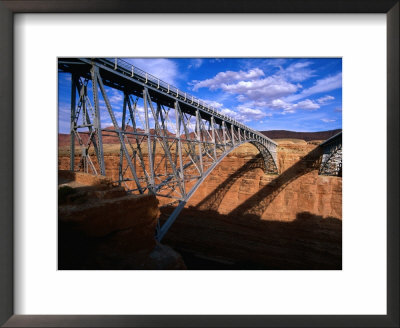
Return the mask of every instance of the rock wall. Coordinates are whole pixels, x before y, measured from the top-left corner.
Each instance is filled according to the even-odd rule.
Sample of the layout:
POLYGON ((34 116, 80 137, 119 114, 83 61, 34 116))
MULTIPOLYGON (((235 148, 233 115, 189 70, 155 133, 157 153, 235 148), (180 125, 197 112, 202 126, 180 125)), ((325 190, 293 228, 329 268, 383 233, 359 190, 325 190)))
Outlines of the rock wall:
MULTIPOLYGON (((305 212, 324 217, 342 218, 342 178, 318 175, 318 171, 321 155, 317 149, 317 143, 295 142, 288 141, 279 144, 277 153, 280 175, 265 175, 262 168, 263 164, 256 148, 251 145, 244 145, 234 151, 223 160, 203 183, 189 201, 186 207, 217 212, 218 214, 237 215, 251 215, 256 216, 264 220, 291 221, 295 219, 297 214, 305 212)), ((114 180, 118 179, 119 154, 105 156, 106 174, 114 180)), ((59 159, 59 169, 69 169, 69 158, 62 155, 59 159)), ((160 198, 160 202, 166 202, 165 198, 160 198)))
POLYGON ((186 269, 185 265, 180 255, 169 247, 156 242, 154 235, 159 214, 158 201, 153 195, 130 195, 122 187, 116 186, 108 178, 82 173, 60 170, 59 175, 58 237, 58 269, 186 269))
MULTIPOLYGON (((263 163, 256 148, 250 145, 244 145, 227 156, 201 185, 166 235, 162 242, 172 247, 180 253, 189 269, 341 269, 342 265, 342 177, 318 176, 321 154, 316 142, 286 141, 279 144, 277 155, 280 175, 264 175, 263 170, 263 163)), ((105 155, 106 174, 117 181, 118 173, 119 153, 105 155)), ((69 157, 59 156, 59 169, 69 169, 69 157)), ((168 207, 162 209, 161 222, 165 219, 174 208, 168 207)), ((112 241, 118 243, 118 237, 124 240, 125 232, 112 241)), ((163 253, 157 253, 159 262, 162 263, 163 253)), ((159 202, 169 201, 160 197, 159 202)), ((133 240, 130 236, 127 240, 133 240)))
POLYGON ((285 143, 278 146, 278 155, 279 175, 264 175, 262 168, 262 160, 257 155, 256 151, 251 152, 250 148, 234 152, 229 156, 216 168, 214 173, 205 181, 189 202, 187 206, 192 206, 198 209, 216 211, 220 214, 253 214, 265 220, 293 221, 298 213, 306 212, 325 217, 342 218, 342 179, 338 177, 322 176, 318 174, 320 156, 315 144, 299 143, 285 143))

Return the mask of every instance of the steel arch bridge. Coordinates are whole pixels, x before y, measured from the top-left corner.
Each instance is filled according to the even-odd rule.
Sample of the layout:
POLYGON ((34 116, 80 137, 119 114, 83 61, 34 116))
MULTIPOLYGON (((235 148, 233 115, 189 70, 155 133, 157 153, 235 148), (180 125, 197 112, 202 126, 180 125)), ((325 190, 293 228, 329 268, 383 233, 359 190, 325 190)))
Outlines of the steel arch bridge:
POLYGON ((119 143, 118 183, 133 193, 148 193, 171 199, 178 204, 172 213, 162 226, 157 225, 156 238, 161 240, 173 223, 186 203, 205 179, 227 154, 241 145, 247 143, 253 144, 259 151, 263 159, 265 173, 278 174, 276 154, 277 144, 267 137, 232 118, 221 113, 201 100, 141 70, 124 60, 117 58, 60 58, 58 62, 59 71, 71 73, 70 132, 70 171, 81 170, 102 175, 106 174, 104 155, 103 138, 115 137, 119 143), (101 128, 105 116, 112 122, 112 128, 101 128), (115 97, 121 97, 122 109, 112 101, 115 97), (79 163, 75 163, 76 147, 81 150, 79 163))

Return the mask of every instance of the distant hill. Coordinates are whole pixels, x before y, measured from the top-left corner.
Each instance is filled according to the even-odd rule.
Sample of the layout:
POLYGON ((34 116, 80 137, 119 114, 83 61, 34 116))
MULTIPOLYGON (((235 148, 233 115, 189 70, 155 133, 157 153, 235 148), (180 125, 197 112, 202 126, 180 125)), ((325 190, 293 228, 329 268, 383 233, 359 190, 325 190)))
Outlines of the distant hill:
MULTIPOLYGON (((340 128, 335 130, 324 131, 316 132, 297 132, 293 131, 281 130, 259 131, 263 134, 272 139, 299 139, 307 141, 316 140, 325 140, 336 134, 342 130, 340 128)), ((105 130, 112 130, 112 127, 107 127, 103 131, 103 144, 119 144, 119 139, 117 134, 110 132, 104 131, 105 130)), ((61 132, 58 136, 58 146, 65 146, 70 145, 70 134, 61 134, 61 132)), ((88 132, 81 132, 80 135, 83 141, 86 143, 88 138, 88 132)), ((135 137, 132 134, 127 137, 133 142, 135 137)), ((132 127, 128 126, 126 131, 133 131, 132 127)), ((169 135, 174 135, 172 132, 168 132, 169 135)), ((193 131, 189 134, 193 137, 193 131)), ((155 133, 154 132, 151 128, 151 133, 155 133)), ((138 129, 140 131, 144 130, 138 129)), ((78 144, 77 139, 76 142, 78 144)))
POLYGON ((306 141, 317 140, 325 140, 342 131, 341 129, 336 129, 334 130, 314 132, 301 132, 282 130, 259 131, 263 134, 272 139, 301 139, 306 141))
MULTIPOLYGON (((103 144, 119 144, 120 142, 118 135, 114 131, 113 133, 114 127, 110 126, 104 128, 102 132, 102 138, 103 144)), ((58 133, 58 146, 65 146, 70 145, 70 134, 58 133)), ((90 134, 86 131, 84 132, 79 132, 80 137, 85 144, 87 143, 90 134)), ((127 133, 127 136, 131 142, 135 142, 135 136, 127 133)), ((134 130, 129 124, 126 128, 126 131, 131 132, 134 130)), ((175 134, 168 131, 167 130, 167 134, 171 136, 175 136, 175 134)), ((154 129, 150 129, 150 133, 153 134, 155 133, 154 129)), ((137 131, 140 132, 144 132, 143 129, 138 128, 137 131)), ((80 144, 76 138, 76 145, 80 144)))

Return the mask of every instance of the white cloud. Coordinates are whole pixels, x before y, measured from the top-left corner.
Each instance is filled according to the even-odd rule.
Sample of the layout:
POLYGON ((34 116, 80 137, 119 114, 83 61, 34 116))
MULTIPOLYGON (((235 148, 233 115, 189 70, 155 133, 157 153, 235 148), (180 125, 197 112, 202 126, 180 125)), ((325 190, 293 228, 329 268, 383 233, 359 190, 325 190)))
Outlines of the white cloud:
POLYGON ((193 90, 197 90, 201 88, 208 88, 211 90, 215 90, 220 89, 228 93, 236 95, 237 100, 241 102, 246 102, 250 101, 257 102, 264 102, 287 96, 297 91, 300 86, 288 82, 283 76, 275 75, 264 78, 264 72, 258 68, 254 68, 247 71, 241 71, 235 72, 231 71, 221 72, 212 78, 201 81, 193 81, 193 90))
POLYGON ((296 82, 300 82, 309 79, 309 78, 314 76, 315 71, 308 68, 312 63, 310 62, 298 62, 288 66, 287 68, 282 70, 281 74, 286 77, 290 80, 296 82))
POLYGON ((297 91, 297 86, 288 82, 281 78, 275 76, 271 76, 266 78, 252 81, 241 81, 235 84, 224 84, 221 86, 222 90, 239 95, 238 100, 243 101, 247 98, 251 100, 261 100, 278 98, 284 96, 285 96, 297 91))
POLYGON ((323 118, 325 119, 321 119, 321 121, 325 122, 323 123, 329 123, 334 122, 337 120, 329 119, 323 118))
POLYGON ((237 120, 240 122, 247 122, 255 120, 259 120, 265 117, 269 117, 273 115, 270 113, 266 113, 259 109, 255 109, 244 106, 237 106, 236 111, 225 108, 221 109, 221 113, 237 120))
POLYGON ((119 90, 108 88, 107 91, 107 96, 112 107, 119 106, 122 108, 123 102, 123 94, 119 90))
POLYGON ((280 67, 286 63, 287 61, 286 59, 282 58, 277 58, 273 59, 265 59, 262 63, 263 65, 276 67, 280 67))
POLYGON ((325 96, 318 99, 317 100, 318 103, 320 104, 324 104, 330 101, 331 100, 336 99, 332 96, 328 95, 325 96))
POLYGON ((260 68, 256 68, 248 71, 247 72, 243 71, 237 71, 239 72, 231 71, 221 72, 212 78, 201 81, 193 80, 192 82, 194 92, 201 88, 208 88, 211 90, 215 90, 220 88, 224 85, 231 82, 241 80, 245 80, 254 79, 264 75, 264 73, 260 68))
POLYGON ((294 104, 292 103, 287 102, 281 99, 273 99, 269 104, 265 104, 269 107, 273 109, 280 109, 284 111, 286 113, 294 113, 296 109, 315 110, 321 107, 320 106, 320 105, 313 101, 309 99, 304 100, 294 104))
POLYGON ((222 58, 213 58, 215 59, 210 59, 210 63, 221 62, 225 60, 222 58))
POLYGON ((238 110, 245 118, 245 120, 258 120, 264 117, 268 116, 272 116, 271 114, 267 114, 263 112, 259 109, 253 109, 239 106, 238 109, 238 110))
POLYGON ((295 107, 302 109, 313 110, 320 108, 320 106, 316 103, 309 99, 307 99, 305 100, 300 102, 295 105, 295 107))
MULTIPOLYGON (((267 107, 272 109, 281 110, 285 113, 294 113, 296 109, 311 110, 316 110, 322 105, 335 98, 327 94, 317 100, 308 99, 311 94, 329 91, 341 87, 341 73, 318 80, 310 87, 295 95, 302 86, 299 82, 306 80, 314 76, 315 71, 310 68, 312 61, 302 61, 291 64, 284 69, 279 65, 279 71, 273 75, 266 77, 263 71, 259 68, 252 68, 245 71, 232 71, 220 72, 212 78, 201 81, 192 81, 193 90, 197 90, 201 88, 207 88, 211 90, 215 90, 219 89, 229 94, 236 95, 236 99, 242 103, 242 108, 248 108, 254 110, 261 110, 267 107), (307 99, 299 101, 303 98, 307 99)), ((238 110, 230 115, 243 115, 238 106, 238 110)), ((266 62, 262 65, 276 65, 275 61, 266 62)), ((222 108, 222 104, 218 104, 221 106, 214 108, 222 108)), ((252 117, 256 117, 254 112, 252 117)))
POLYGON ((306 97, 315 94, 319 93, 326 92, 340 88, 341 88, 342 84, 342 73, 335 74, 337 75, 327 77, 316 81, 313 86, 309 88, 302 91, 301 93, 287 97, 286 100, 289 101, 295 101, 306 97))
POLYGON ((196 69, 200 67, 203 63, 203 59, 192 59, 190 64, 188 66, 189 69, 192 68, 196 69))
POLYGON ((253 119, 249 116, 226 108, 223 108, 220 112, 225 115, 234 119, 240 122, 248 122, 252 120, 253 119))
POLYGON ((209 100, 205 99, 201 99, 199 100, 205 103, 211 107, 212 107, 218 110, 222 108, 224 106, 223 104, 216 101, 209 100))
POLYGON ((280 99, 275 99, 269 104, 269 108, 270 107, 274 109, 282 109, 286 111, 291 111, 293 108, 293 104, 288 103, 280 99))
POLYGON ((126 61, 150 74, 151 74, 167 83, 172 84, 176 84, 176 80, 178 76, 178 69, 177 65, 174 61, 167 59, 162 58, 156 59, 150 59, 132 58, 130 59, 126 59, 126 61))

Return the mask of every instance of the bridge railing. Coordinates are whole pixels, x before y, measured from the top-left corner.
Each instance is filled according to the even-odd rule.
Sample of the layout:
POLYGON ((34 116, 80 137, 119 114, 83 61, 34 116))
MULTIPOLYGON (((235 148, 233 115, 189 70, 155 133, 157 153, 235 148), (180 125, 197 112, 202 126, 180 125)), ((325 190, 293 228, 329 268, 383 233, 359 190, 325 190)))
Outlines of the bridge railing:
POLYGON ((188 93, 181 91, 176 87, 158 78, 151 74, 144 71, 130 63, 120 58, 103 58, 102 63, 117 70, 121 70, 125 76, 127 75, 142 82, 150 85, 168 94, 175 95, 175 97, 188 104, 199 108, 225 121, 253 134, 258 137, 258 139, 266 144, 277 146, 275 142, 258 131, 252 129, 237 120, 222 113, 202 100, 188 93))

